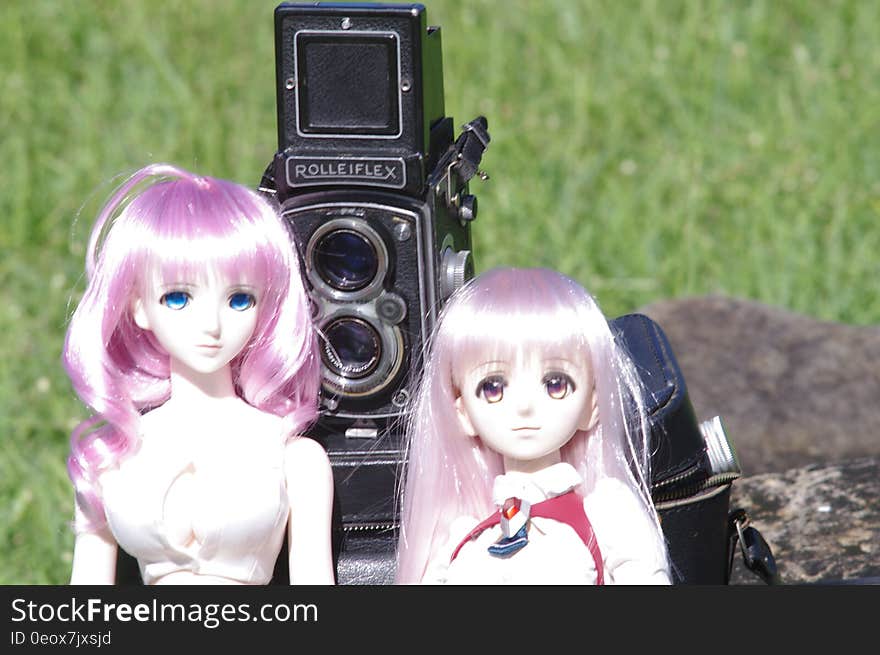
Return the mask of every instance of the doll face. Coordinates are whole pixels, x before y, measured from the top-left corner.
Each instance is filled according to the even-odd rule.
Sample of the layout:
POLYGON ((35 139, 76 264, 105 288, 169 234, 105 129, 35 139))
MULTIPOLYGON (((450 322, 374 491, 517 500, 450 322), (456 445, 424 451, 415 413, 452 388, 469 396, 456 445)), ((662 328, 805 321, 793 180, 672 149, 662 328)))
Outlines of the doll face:
POLYGON ((148 285, 145 294, 134 302, 134 320, 140 328, 151 331, 159 343, 170 355, 173 365, 184 367, 198 373, 207 374, 223 369, 241 351, 251 338, 257 322, 257 294, 255 288, 242 284, 232 284, 212 272, 205 276, 171 283, 157 279, 148 285))
POLYGON ((595 397, 591 372, 586 364, 575 361, 561 353, 520 352, 513 360, 492 359, 478 363, 466 372, 461 383, 461 395, 456 402, 460 421, 466 433, 480 438, 487 447, 503 456, 507 465, 540 460, 557 453, 571 438, 577 430, 591 429, 596 420, 595 397))

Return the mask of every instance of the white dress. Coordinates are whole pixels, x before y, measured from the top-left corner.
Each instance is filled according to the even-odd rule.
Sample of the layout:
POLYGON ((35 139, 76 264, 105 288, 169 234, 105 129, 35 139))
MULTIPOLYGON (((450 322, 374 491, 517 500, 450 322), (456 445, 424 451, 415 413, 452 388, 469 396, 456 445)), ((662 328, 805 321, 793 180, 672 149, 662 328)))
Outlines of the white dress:
MULTIPOLYGON (((449 561, 454 550, 483 517, 462 516, 452 523, 447 542, 427 568, 423 583, 436 584, 596 584, 597 574, 592 554, 572 527, 552 519, 532 517, 526 546, 509 557, 501 558, 488 553, 487 548, 502 536, 500 525, 493 526, 463 545, 454 560, 449 561)), ((615 479, 604 479, 584 500, 584 510, 593 528, 602 555, 605 584, 671 584, 666 554, 656 527, 641 507, 640 501, 627 485, 615 479)), ((582 480, 574 468, 566 463, 558 463, 532 474, 514 472, 496 477, 493 489, 493 501, 498 508, 509 497, 521 498, 533 504, 564 494, 581 484, 582 480)))
POLYGON ((267 584, 271 578, 290 512, 284 473, 284 442, 281 436, 267 436, 257 431, 246 439, 234 434, 190 435, 185 441, 175 435, 153 434, 142 440, 139 451, 102 475, 103 499, 109 528, 120 546, 137 559, 145 584, 152 584, 167 575, 183 571, 210 576, 246 584, 267 584))

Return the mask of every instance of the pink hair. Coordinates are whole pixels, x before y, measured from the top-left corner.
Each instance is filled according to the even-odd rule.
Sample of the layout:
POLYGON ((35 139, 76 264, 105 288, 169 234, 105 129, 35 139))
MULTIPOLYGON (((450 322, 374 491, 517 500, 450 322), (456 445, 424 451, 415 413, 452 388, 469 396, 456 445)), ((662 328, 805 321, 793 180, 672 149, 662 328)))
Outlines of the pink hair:
POLYGON ((94 414, 72 431, 68 471, 87 524, 76 529, 99 528, 106 522, 97 478, 101 471, 117 463, 138 444, 139 415, 164 403, 170 397, 169 358, 150 335, 135 324, 130 307, 152 273, 177 282, 179 276, 198 275, 212 265, 229 279, 246 281, 260 290, 257 323, 252 339, 231 363, 234 383, 240 396, 256 408, 284 417, 288 435, 300 431, 316 417, 320 364, 308 301, 291 238, 278 215, 264 198, 243 186, 224 180, 198 176, 169 164, 153 164, 136 172, 118 188, 98 215, 91 234, 86 257, 87 288, 69 323, 62 359, 77 394, 94 414))
POLYGON ((665 542, 650 497, 649 429, 640 380, 631 360, 616 342, 607 321, 592 297, 577 283, 559 273, 544 269, 497 269, 482 274, 460 289, 444 308, 432 340, 421 382, 407 426, 407 457, 401 489, 401 527, 397 556, 397 583, 419 583, 426 567, 449 537, 448 528, 457 517, 469 515, 481 520, 494 510, 491 499, 494 477, 504 472, 501 456, 485 447, 480 440, 467 437, 459 423, 454 405, 462 375, 480 359, 510 357, 518 350, 560 345, 589 361, 597 394, 599 422, 590 432, 577 431, 561 451, 562 460, 573 465, 584 480, 580 492, 587 496, 602 477, 611 476, 631 484, 641 499, 644 513, 655 525, 660 545, 665 542))

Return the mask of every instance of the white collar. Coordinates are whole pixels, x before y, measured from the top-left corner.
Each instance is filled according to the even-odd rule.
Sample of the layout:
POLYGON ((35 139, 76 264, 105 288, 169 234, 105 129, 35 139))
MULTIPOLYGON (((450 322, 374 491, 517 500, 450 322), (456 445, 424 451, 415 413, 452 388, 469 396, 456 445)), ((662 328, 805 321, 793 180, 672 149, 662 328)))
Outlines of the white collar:
POLYGON ((523 499, 533 504, 564 494, 581 483, 582 479, 573 466, 565 462, 559 462, 533 473, 510 472, 496 477, 493 486, 493 501, 496 506, 501 507, 507 498, 515 497, 523 499))

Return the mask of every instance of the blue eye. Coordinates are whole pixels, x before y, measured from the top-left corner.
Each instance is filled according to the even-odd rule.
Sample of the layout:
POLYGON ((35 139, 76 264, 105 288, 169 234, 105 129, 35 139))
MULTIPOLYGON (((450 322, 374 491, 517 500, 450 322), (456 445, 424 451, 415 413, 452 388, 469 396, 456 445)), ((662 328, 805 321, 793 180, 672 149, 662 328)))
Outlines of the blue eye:
POLYGON ((187 292, 179 291, 173 291, 165 294, 161 297, 160 302, 170 309, 175 310, 183 309, 189 302, 191 298, 187 292))
POLYGON ((229 299, 229 307, 236 311, 245 311, 255 306, 255 298, 251 293, 240 292, 231 295, 229 299))
POLYGON ((483 398, 487 403, 492 404, 500 402, 503 398, 506 382, 504 378, 496 375, 485 378, 477 385, 476 396, 483 398))

